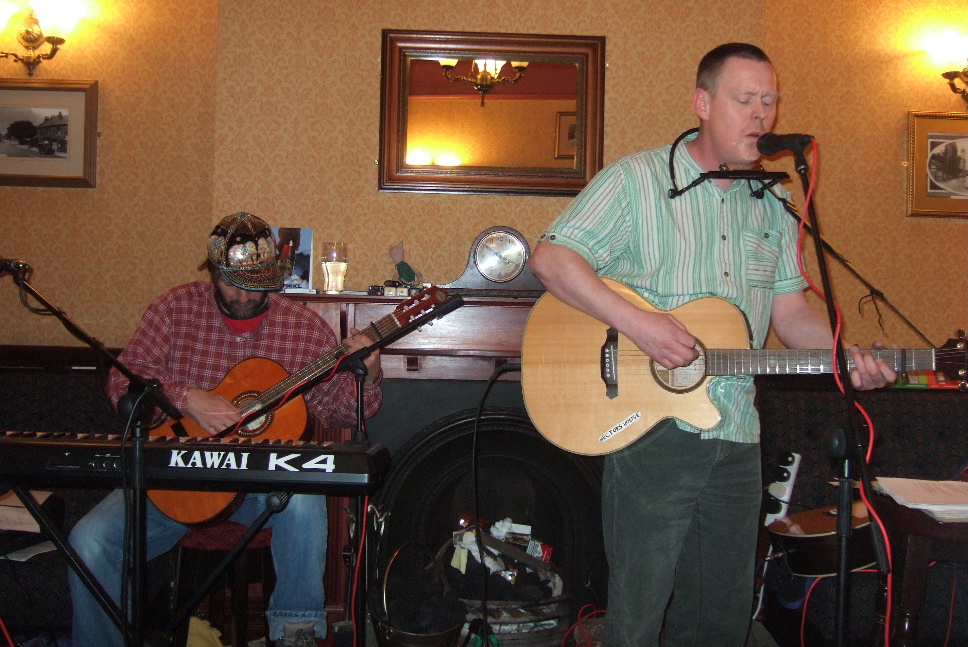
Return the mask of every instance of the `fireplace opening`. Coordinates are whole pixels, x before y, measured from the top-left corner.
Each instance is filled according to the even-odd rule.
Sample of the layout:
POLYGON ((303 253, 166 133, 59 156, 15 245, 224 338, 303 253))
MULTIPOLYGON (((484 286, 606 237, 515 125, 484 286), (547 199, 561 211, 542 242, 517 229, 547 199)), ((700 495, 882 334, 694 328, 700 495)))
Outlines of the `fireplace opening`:
MULTIPOLYGON (((538 434, 523 409, 489 408, 482 415, 478 440, 478 478, 481 517, 489 524, 505 518, 532 527, 532 537, 552 547, 551 561, 564 581, 564 592, 572 602, 572 616, 587 603, 604 609, 607 573, 602 536, 600 507, 601 459, 574 455, 553 445, 538 434)), ((435 551, 450 541, 462 515, 473 519, 474 504, 471 469, 475 410, 465 410, 442 418, 424 428, 395 453, 386 483, 373 500, 384 522, 377 552, 380 570, 399 545, 416 541, 435 551)))

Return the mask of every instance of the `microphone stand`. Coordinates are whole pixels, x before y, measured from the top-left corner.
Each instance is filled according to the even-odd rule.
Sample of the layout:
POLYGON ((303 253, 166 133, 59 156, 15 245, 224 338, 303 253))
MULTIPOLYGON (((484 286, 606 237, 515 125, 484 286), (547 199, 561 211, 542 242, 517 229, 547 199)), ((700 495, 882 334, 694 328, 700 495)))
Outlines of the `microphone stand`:
MULTIPOLYGON (((810 224, 805 222, 803 227, 821 242, 824 249, 829 253, 861 283, 864 285, 872 299, 880 299, 906 324, 932 348, 938 347, 889 300, 883 292, 872 284, 859 273, 848 260, 833 247, 828 241, 818 234, 810 224)), ((795 208, 788 200, 775 196, 780 200, 789 215, 795 219, 798 223, 804 221, 796 211, 795 208)))
MULTIPOLYGON (((838 478, 839 496, 837 510, 838 564, 836 602, 836 647, 842 647, 846 644, 847 630, 847 610, 850 570, 850 537, 852 530, 852 486, 856 470, 860 485, 870 500, 871 490, 859 438, 861 425, 855 404, 856 400, 850 377, 845 352, 841 347, 836 322, 837 318, 830 280, 827 269, 820 228, 812 200, 808 206, 809 219, 813 226, 812 233, 827 313, 834 339, 834 355, 843 386, 850 424, 837 432, 843 436, 834 441, 831 455, 841 462, 838 478)), ((884 539, 872 523, 872 537, 879 570, 882 574, 887 572, 888 564, 884 539)), ((808 165, 802 149, 793 151, 797 173, 800 177, 805 196, 809 190, 808 165)))
MULTIPOLYGON (((34 313, 53 315, 62 323, 66 330, 96 351, 130 381, 129 393, 121 401, 128 400, 123 406, 119 401, 119 408, 130 407, 132 420, 131 481, 133 526, 131 536, 131 545, 125 549, 133 559, 132 577, 128 584, 130 605, 127 617, 107 594, 100 584, 49 518, 44 519, 43 525, 67 559, 69 564, 98 602, 119 628, 130 646, 141 647, 144 643, 144 626, 146 594, 145 560, 146 554, 146 497, 143 454, 144 443, 147 433, 145 420, 156 405, 177 421, 182 415, 167 398, 156 381, 150 381, 130 370, 97 340, 89 335, 67 316, 65 312, 57 308, 32 287, 25 277, 31 268, 25 264, 23 268, 11 273, 20 290, 21 303, 34 313), (34 308, 27 303, 24 292, 29 293, 44 309, 34 308)), ((24 497, 33 498, 28 491, 18 487, 15 491, 31 512, 36 515, 44 512, 35 504, 31 505, 24 497)))
MULTIPOLYGON (((366 610, 368 574, 365 569, 369 561, 364 553, 366 549, 365 536, 365 496, 360 495, 353 497, 348 539, 350 548, 347 562, 348 574, 345 594, 349 609, 355 608, 356 612, 352 619, 356 637, 355 646, 366 647, 366 610), (354 574, 361 563, 363 568, 360 574, 360 583, 356 588, 354 597, 354 574)), ((367 370, 363 360, 369 356, 375 347, 367 347, 350 355, 340 364, 339 371, 347 371, 354 375, 357 397, 356 423, 350 440, 352 444, 363 446, 370 445, 364 423, 364 400, 363 391, 367 370)))

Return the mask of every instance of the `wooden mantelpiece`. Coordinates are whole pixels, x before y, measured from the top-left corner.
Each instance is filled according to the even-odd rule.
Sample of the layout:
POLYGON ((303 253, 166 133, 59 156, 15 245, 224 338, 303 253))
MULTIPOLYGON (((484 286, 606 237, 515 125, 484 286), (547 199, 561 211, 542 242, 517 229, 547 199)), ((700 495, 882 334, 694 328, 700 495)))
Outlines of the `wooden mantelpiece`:
MULTIPOLYGON (((442 379, 447 380, 487 380, 495 369, 509 360, 520 358, 522 336, 534 299, 470 297, 465 299, 462 307, 423 327, 383 349, 381 355, 385 379, 420 380, 442 379)), ((360 295, 286 295, 319 313, 342 338, 348 337, 351 326, 360 329, 391 312, 407 298, 360 295)))
MULTIPOLYGON (((419 432, 426 421, 446 414, 430 399, 420 397, 429 391, 420 387, 441 379, 451 384, 488 381, 495 369, 509 361, 520 359, 524 327, 535 299, 465 297, 461 307, 380 350, 383 373, 384 402, 380 413, 368 422, 370 439, 390 447, 419 432), (381 426, 392 429, 392 440, 379 433, 381 426), (413 406, 421 411, 416 415, 413 406)), ((408 299, 404 297, 372 296, 346 293, 339 295, 317 295, 291 294, 287 297, 317 312, 341 338, 349 337, 351 328, 361 329, 388 314, 408 299)), ((330 537, 325 585, 330 623, 341 620, 347 579, 346 568, 342 560, 343 545, 348 534, 347 499, 331 496, 329 503, 330 537)), ((432 386, 428 390, 439 397, 442 390, 455 409, 470 408, 478 404, 473 397, 462 399, 466 389, 438 389, 432 386)), ((509 373, 502 380, 518 380, 518 373, 509 373)), ((350 430, 340 430, 341 437, 348 440, 350 430)))

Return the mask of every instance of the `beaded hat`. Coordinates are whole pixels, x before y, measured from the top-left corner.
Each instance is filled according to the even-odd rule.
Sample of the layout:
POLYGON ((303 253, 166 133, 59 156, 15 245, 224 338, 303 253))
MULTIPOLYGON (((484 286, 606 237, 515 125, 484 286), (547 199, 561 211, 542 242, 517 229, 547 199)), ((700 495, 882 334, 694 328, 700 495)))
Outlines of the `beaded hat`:
POLYGON ((268 224, 256 216, 244 212, 240 212, 223 218, 212 231, 208 243, 208 258, 229 282, 242 289, 256 291, 276 291, 281 289, 283 284, 282 276, 277 264, 276 249, 276 242, 268 224))

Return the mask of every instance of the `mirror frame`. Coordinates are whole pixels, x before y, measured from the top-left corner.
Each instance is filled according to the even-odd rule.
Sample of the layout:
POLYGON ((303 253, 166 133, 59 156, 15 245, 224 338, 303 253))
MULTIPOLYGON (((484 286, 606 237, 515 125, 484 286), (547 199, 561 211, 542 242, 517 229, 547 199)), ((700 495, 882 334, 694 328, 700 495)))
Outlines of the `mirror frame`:
POLYGON ((379 191, 572 196, 577 194, 603 166, 605 51, 605 37, 486 33, 383 30, 379 175, 379 191), (578 147, 574 168, 455 167, 450 168, 406 165, 406 129, 409 93, 409 58, 480 58, 485 56, 508 60, 529 60, 558 63, 574 63, 578 64, 577 113, 579 132, 585 139, 578 147))

